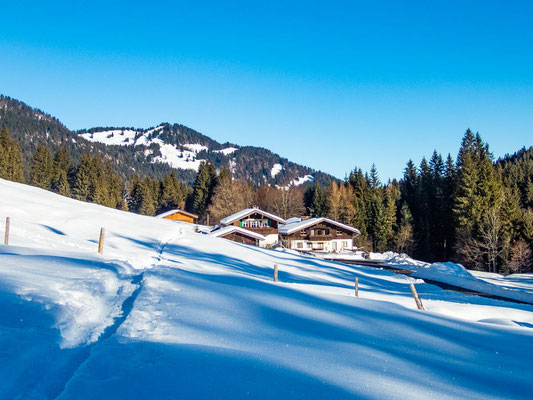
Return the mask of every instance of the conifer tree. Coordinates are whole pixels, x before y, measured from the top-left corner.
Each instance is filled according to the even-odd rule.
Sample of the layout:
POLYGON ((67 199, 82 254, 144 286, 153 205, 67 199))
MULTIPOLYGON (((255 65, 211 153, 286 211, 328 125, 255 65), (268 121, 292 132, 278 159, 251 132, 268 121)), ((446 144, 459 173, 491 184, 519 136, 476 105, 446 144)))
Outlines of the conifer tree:
POLYGON ((200 216, 200 221, 205 223, 206 217, 206 212, 207 208, 210 203, 214 188, 217 181, 216 171, 212 163, 207 162, 201 162, 196 178, 192 195, 192 200, 191 209, 200 216))
POLYGON ((159 206, 158 207, 158 213, 165 212, 174 209, 183 209, 185 204, 185 194, 182 189, 182 186, 178 180, 174 172, 170 174, 165 176, 161 183, 159 206))
POLYGON ((17 182, 24 182, 24 176, 22 159, 22 155, 18 141, 12 139, 6 126, 4 126, 0 132, 0 178, 6 179, 17 182))
POLYGON ((388 249, 392 247, 395 233, 398 231, 397 216, 397 204, 399 203, 401 195, 398 183, 395 181, 385 187, 384 199, 385 219, 385 227, 384 227, 388 249))
POLYGON ((326 194, 322 188, 320 184, 316 183, 314 186, 312 194, 312 200, 310 210, 310 215, 317 217, 322 217, 327 215, 327 199, 326 194))
POLYGON ((222 167, 217 177, 217 184, 231 182, 232 178, 232 174, 229 168, 225 166, 223 167, 222 167))
POLYGON ((374 191, 371 196, 369 204, 367 208, 367 220, 368 222, 367 227, 371 242, 373 251, 382 251, 386 250, 388 238, 387 235, 387 218, 382 196, 378 191, 374 191))
POLYGON ((145 215, 154 215, 155 211, 155 203, 154 194, 151 186, 152 184, 149 178, 140 179, 135 175, 131 178, 130 184, 129 209, 134 212, 145 215))
POLYGON ((57 174, 54 180, 53 187, 52 187, 54 191, 63 196, 70 196, 70 188, 67 174, 64 170, 60 169, 57 173, 57 174))
POLYGON ((445 238, 445 245, 444 243, 446 259, 450 259, 452 255, 453 245, 455 240, 454 217, 453 213, 454 201, 456 194, 457 176, 454 162, 450 154, 448 154, 445 166, 443 185, 444 211, 445 218, 444 222, 445 238))
POLYGON ((54 162, 53 160, 55 170, 62 170, 66 172, 68 174, 72 165, 72 162, 71 157, 69 151, 66 147, 62 146, 56 152, 54 156, 54 162))
POLYGON ((92 198, 93 182, 93 174, 94 176, 92 157, 87 153, 83 153, 80 158, 80 159, 75 175, 72 193, 73 193, 74 198, 84 201, 88 201, 92 198))
POLYGON ((492 162, 488 147, 481 139, 479 133, 475 136, 467 130, 459 152, 457 170, 457 185, 454 214, 457 219, 457 251, 463 262, 474 267, 480 267, 487 264, 494 273, 498 271, 498 262, 494 254, 501 255, 501 250, 496 249, 502 244, 494 241, 502 241, 502 231, 503 227, 500 214, 503 198, 501 177, 492 162))
POLYGON ((50 189, 52 181, 53 173, 53 166, 52 157, 50 151, 48 147, 44 145, 39 145, 36 149, 31 167, 30 177, 30 181, 32 185, 45 189, 50 189))
POLYGON ((353 225, 360 231, 360 235, 356 238, 357 246, 367 247, 368 234, 367 221, 367 216, 368 214, 367 209, 370 202, 370 185, 362 170, 356 167, 350 174, 348 181, 353 188, 353 198, 354 212, 353 225))
POLYGON ((376 165, 374 164, 372 164, 370 172, 369 183, 371 188, 374 189, 375 189, 381 186, 381 184, 377 170, 376 165))
POLYGON ((71 158, 68 149, 64 147, 60 147, 56 152, 54 156, 53 164, 52 185, 52 190, 62 195, 66 196, 70 196, 70 189, 68 177, 71 167, 71 158))

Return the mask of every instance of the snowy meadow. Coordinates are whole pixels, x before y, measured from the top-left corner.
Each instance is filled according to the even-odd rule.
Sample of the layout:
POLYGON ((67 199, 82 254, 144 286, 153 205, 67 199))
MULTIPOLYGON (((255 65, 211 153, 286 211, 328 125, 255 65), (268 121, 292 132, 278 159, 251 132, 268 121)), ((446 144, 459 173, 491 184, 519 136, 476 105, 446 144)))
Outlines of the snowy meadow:
MULTIPOLYGON (((434 269, 410 264, 415 273, 412 277, 370 267, 347 265, 282 251, 248 246, 198 233, 192 225, 133 214, 75 200, 29 186, 0 180, 0 222, 10 217, 9 245, 0 245, 0 399, 188 398, 209 399, 263 398, 468 399, 527 399, 533 392, 533 305, 517 303, 445 290, 424 282, 424 276, 434 278, 434 269), (427 310, 418 311, 408 286, 413 282, 427 310), (105 227, 104 254, 97 254, 99 228, 105 227), (272 282, 273 265, 279 265, 279 282, 272 282), (354 296, 354 277, 359 280, 359 297, 354 296)), ((484 273, 471 278, 510 290, 527 300, 533 292, 533 279, 527 274, 505 277, 484 273)))

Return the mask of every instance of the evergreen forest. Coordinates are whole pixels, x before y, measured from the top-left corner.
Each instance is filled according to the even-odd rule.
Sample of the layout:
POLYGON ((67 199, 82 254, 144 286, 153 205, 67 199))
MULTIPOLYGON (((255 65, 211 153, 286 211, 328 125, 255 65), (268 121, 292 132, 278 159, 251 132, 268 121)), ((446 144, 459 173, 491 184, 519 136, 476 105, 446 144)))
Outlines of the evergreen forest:
POLYGON ((358 228, 361 233, 355 240, 357 246, 367 251, 381 252, 389 250, 408 254, 414 258, 430 262, 451 260, 459 262, 469 268, 502 273, 533 272, 533 147, 521 149, 515 153, 496 160, 479 134, 466 130, 455 160, 449 153, 445 158, 436 151, 418 163, 407 161, 402 179, 381 183, 376 165, 367 172, 355 167, 343 182, 333 180, 328 184, 316 183, 282 188, 235 178, 228 167, 217 168, 209 161, 203 162, 191 183, 181 179, 172 171, 161 177, 132 175, 126 179, 115 170, 112 161, 98 154, 82 153, 75 162, 67 146, 53 150, 44 143, 36 144, 32 159, 25 160, 19 143, 5 125, 0 132, 0 178, 26 183, 80 200, 146 215, 155 215, 178 207, 199 215, 201 223, 217 224, 223 217, 247 207, 255 206, 285 218, 307 215, 328 217, 358 228))

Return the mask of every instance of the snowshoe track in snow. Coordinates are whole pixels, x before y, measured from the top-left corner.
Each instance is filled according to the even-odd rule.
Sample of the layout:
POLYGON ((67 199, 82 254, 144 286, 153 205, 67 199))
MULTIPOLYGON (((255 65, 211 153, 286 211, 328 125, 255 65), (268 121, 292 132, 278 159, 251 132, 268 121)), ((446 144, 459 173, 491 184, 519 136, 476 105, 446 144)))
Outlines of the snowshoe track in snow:
MULTIPOLYGON (((97 341, 79 349, 80 354, 76 361, 76 365, 71 364, 72 372, 66 375, 68 376, 61 388, 61 390, 57 395, 53 394, 50 398, 58 399, 60 398, 71 379, 75 376, 77 371, 80 369, 90 356, 93 348, 99 345, 114 335, 130 314, 133 308, 135 301, 142 290, 143 286, 144 270, 143 272, 132 277, 131 284, 136 285, 137 286, 130 296, 125 299, 121 306, 121 315, 115 318, 113 324, 109 325, 100 336, 97 341)), ((168 243, 182 235, 182 230, 180 229, 179 234, 162 243, 156 253, 157 257, 156 261, 152 264, 152 268, 157 266, 160 262, 164 260, 163 253, 168 243)))

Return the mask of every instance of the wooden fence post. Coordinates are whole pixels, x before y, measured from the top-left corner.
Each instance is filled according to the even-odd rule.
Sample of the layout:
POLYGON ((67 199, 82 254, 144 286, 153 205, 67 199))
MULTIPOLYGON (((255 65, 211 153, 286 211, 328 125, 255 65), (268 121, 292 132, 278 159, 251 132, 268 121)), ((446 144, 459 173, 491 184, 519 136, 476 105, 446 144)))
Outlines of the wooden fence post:
POLYGON ((105 230, 106 229, 102 227, 100 231, 100 234, 98 248, 98 253, 102 254, 103 250, 104 240, 105 230))
POLYGON ((278 264, 274 265, 274 277, 273 275, 274 282, 278 282, 278 265, 276 265, 278 264))
POLYGON ((358 297, 358 290, 359 292, 358 285, 358 277, 355 277, 355 296, 358 297))
POLYGON ((415 284, 411 283, 410 286, 411 291, 415 301, 418 309, 421 310, 425 310, 414 285, 415 284))
POLYGON ((8 245, 9 241, 9 237, 10 223, 10 217, 6 217, 5 230, 4 244, 7 245, 8 245))

